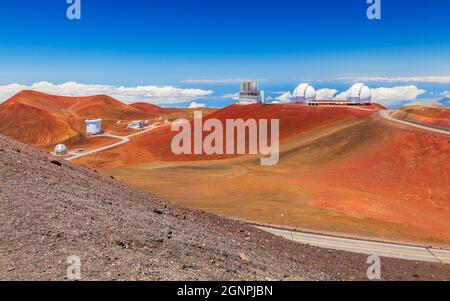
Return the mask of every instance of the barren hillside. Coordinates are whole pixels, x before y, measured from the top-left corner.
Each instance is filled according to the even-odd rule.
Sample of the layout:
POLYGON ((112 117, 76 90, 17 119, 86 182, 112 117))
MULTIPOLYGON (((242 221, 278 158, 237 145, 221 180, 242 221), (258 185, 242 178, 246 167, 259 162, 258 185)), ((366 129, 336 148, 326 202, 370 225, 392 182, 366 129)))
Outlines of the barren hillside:
POLYGON ((191 155, 175 156, 170 149, 170 141, 174 134, 169 127, 161 128, 136 138, 126 145, 77 160, 78 164, 100 169, 105 173, 138 188, 153 192, 186 206, 237 218, 273 224, 281 224, 301 228, 366 236, 378 239, 386 238, 398 241, 428 243, 449 247, 450 243, 450 173, 450 146, 448 137, 387 121, 380 117, 376 107, 371 111, 363 108, 341 107, 306 107, 294 104, 272 105, 232 106, 211 114, 206 118, 280 118, 281 150, 279 164, 271 167, 260 167, 259 157, 245 156, 234 158, 227 156, 201 156, 191 155))
POLYGON ((399 119, 432 126, 446 129, 450 129, 450 108, 446 107, 436 106, 410 106, 398 110, 393 113, 393 116, 399 119))
MULTIPOLYGON (((223 280, 306 279, 315 280, 338 279, 364 279, 367 269, 366 256, 326 250, 295 244, 259 231, 242 224, 202 212, 185 209, 150 194, 144 193, 88 170, 63 161, 57 161, 54 157, 0 135, 0 269, 0 280, 61 280, 66 278, 67 256, 78 255, 82 262, 82 279, 128 279, 174 280, 179 279, 223 280)), ((449 279, 450 266, 438 265, 383 259, 383 279, 449 279)))
MULTIPOLYGON (((319 131, 324 128, 333 126, 338 127, 363 120, 374 114, 379 110, 378 106, 374 105, 367 109, 361 109, 346 107, 335 108, 319 107, 309 107, 291 103, 278 105, 258 104, 245 106, 239 105, 232 105, 204 116, 205 121, 211 118, 215 118, 224 122, 228 119, 241 119, 245 120, 252 119, 280 119, 280 141, 310 131, 319 131)), ((196 161, 222 159, 229 159, 230 155, 216 155, 212 156, 202 155, 174 155, 171 149, 172 138, 178 133, 171 131, 171 126, 167 125, 133 139, 131 143, 96 155, 80 159, 77 163, 96 168, 105 168, 129 166, 156 161, 196 161)), ((192 112, 191 119, 194 117, 192 112)))
MULTIPOLYGON (((144 120, 147 124, 151 124, 179 118, 193 118, 193 109, 168 109, 145 103, 139 103, 132 105, 128 105, 106 95, 99 95, 80 97, 72 97, 52 95, 30 90, 18 93, 0 105, 0 133, 22 142, 40 147, 47 150, 52 150, 56 144, 62 143, 72 149, 87 149, 114 143, 105 138, 103 142, 98 139, 92 139, 84 135, 85 129, 84 120, 91 118, 101 118, 103 129, 108 132, 119 135, 129 135, 137 131, 127 129, 128 122, 136 120, 144 120)), ((207 114, 216 110, 210 109, 201 109, 207 114)))

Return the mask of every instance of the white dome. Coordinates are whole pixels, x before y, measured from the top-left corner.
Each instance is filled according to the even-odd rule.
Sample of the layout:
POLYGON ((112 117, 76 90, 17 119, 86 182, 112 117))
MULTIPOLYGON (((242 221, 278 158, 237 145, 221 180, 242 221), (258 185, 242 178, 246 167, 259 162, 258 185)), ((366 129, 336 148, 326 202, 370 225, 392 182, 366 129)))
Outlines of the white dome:
POLYGON ((58 144, 55 148, 55 154, 58 155, 66 155, 68 154, 68 150, 66 146, 62 144, 58 144))
POLYGON ((316 91, 313 86, 312 86, 308 83, 302 83, 294 90, 293 95, 292 101, 297 102, 314 102, 316 99, 316 91))
POLYGON ((357 83, 350 88, 348 92, 348 96, 347 98, 349 102, 351 102, 363 104, 371 103, 372 97, 372 91, 369 87, 362 83, 357 83))

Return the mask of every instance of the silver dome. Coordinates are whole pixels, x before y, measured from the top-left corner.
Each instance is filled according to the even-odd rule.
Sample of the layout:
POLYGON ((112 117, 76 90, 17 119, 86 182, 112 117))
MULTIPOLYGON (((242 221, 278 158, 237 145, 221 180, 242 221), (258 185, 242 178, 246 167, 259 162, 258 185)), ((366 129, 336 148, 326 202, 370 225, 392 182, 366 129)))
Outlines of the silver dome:
POLYGON ((292 100, 294 102, 298 102, 302 103, 307 102, 312 102, 316 101, 316 91, 313 86, 308 83, 302 83, 294 90, 292 100))

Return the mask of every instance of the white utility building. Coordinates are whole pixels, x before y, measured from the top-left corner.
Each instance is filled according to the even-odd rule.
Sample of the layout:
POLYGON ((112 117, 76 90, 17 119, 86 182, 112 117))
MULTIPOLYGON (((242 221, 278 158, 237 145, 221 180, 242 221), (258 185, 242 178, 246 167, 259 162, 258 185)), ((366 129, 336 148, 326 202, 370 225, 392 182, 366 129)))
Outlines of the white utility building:
POLYGON ((141 120, 137 120, 139 121, 134 121, 128 124, 128 128, 130 129, 134 129, 138 130, 139 129, 143 129, 145 126, 145 122, 141 120))
POLYGON ((68 150, 66 146, 62 144, 58 144, 58 146, 57 144, 54 151, 55 155, 60 156, 64 156, 68 154, 68 150))
POLYGON ((372 99, 372 91, 369 87, 362 83, 357 83, 350 88, 348 92, 348 96, 347 99, 349 103, 358 104, 370 104, 372 99))
POLYGON ((308 83, 302 83, 295 89, 293 93, 292 100, 293 102, 302 103, 308 103, 315 102, 316 100, 316 91, 312 85, 308 83))
POLYGON ((102 127, 102 120, 100 119, 88 119, 90 120, 85 120, 86 128, 86 133, 91 135, 95 135, 100 134, 103 132, 102 127))
POLYGON ((248 104, 255 104, 260 103, 262 102, 262 98, 261 93, 259 90, 258 83, 257 81, 244 81, 242 82, 241 83, 241 90, 239 94, 239 104, 247 105, 248 104))

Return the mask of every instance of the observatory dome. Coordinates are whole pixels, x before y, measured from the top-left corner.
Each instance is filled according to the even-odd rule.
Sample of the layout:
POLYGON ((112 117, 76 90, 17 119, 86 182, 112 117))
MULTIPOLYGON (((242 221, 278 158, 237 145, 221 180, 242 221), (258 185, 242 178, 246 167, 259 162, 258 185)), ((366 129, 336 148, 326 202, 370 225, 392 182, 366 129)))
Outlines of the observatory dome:
POLYGON ((353 85, 348 92, 348 101, 350 102, 362 104, 367 104, 371 103, 372 97, 372 91, 369 87, 362 83, 358 83, 358 84, 353 85))
POLYGON ((58 144, 55 148, 55 154, 59 156, 67 155, 68 154, 68 150, 66 146, 62 144, 58 144))
POLYGON ((295 102, 302 102, 300 103, 307 102, 314 102, 316 99, 316 91, 313 86, 308 83, 302 83, 294 90, 293 95, 293 99, 291 99, 295 102))

